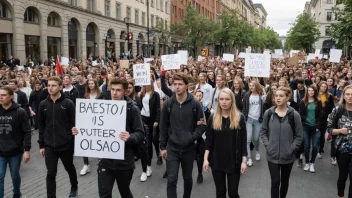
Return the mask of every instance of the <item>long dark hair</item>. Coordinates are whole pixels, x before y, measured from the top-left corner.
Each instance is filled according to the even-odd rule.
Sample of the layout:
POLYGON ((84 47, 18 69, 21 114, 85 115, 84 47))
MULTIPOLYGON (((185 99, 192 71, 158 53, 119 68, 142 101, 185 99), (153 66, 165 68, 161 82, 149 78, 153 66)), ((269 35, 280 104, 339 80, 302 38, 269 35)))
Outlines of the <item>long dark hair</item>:
POLYGON ((309 100, 308 98, 309 98, 308 92, 309 88, 313 89, 314 91, 314 97, 313 95, 314 99, 314 102, 316 105, 319 99, 318 98, 318 91, 316 87, 317 86, 311 85, 306 89, 306 93, 305 96, 303 100, 305 105, 307 105, 309 100))

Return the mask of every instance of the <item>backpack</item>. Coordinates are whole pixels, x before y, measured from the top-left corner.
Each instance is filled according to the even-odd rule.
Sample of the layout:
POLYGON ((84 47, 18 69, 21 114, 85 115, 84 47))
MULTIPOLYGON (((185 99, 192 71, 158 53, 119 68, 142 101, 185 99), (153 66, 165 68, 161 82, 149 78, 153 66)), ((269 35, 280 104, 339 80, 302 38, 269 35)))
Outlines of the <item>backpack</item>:
MULTIPOLYGON (((172 108, 173 103, 173 99, 169 99, 165 102, 167 103, 166 109, 167 107, 167 119, 169 125, 170 123, 170 115, 172 108)), ((198 103, 193 97, 191 101, 192 103, 192 108, 193 116, 194 118, 197 114, 197 103, 198 103)), ((194 128, 197 124, 195 121, 195 125, 194 128)))
MULTIPOLYGON (((295 125, 294 116, 294 112, 292 112, 288 114, 288 121, 292 129, 293 133, 293 137, 295 137, 295 125)), ((267 124, 266 122, 268 129, 269 127, 269 121, 272 119, 273 113, 269 108, 268 115, 269 119, 267 120, 267 124)))

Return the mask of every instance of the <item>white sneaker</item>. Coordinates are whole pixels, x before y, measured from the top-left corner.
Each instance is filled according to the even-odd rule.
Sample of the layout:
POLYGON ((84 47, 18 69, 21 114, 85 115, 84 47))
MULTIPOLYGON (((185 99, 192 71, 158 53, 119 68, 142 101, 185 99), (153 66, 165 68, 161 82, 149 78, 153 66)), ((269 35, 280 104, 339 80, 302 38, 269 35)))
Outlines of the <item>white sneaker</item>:
POLYGON ((309 169, 309 170, 311 173, 315 173, 315 168, 314 163, 311 163, 309 169))
POLYGON ((90 165, 84 165, 81 171, 80 172, 81 177, 82 176, 85 175, 90 172, 90 165))
POLYGON ((251 158, 249 158, 247 162, 247 164, 249 167, 253 166, 253 162, 251 158))
POLYGON ((259 161, 260 159, 260 153, 258 151, 256 154, 256 158, 255 156, 256 161, 259 161))
POLYGON ((147 166, 147 173, 146 173, 149 178, 152 174, 152 170, 150 166, 147 166))
POLYGON ((322 154, 320 153, 318 153, 317 156, 319 159, 322 159, 322 154))
POLYGON ((331 158, 331 162, 333 166, 334 164, 336 167, 337 163, 336 158, 331 158))
POLYGON ((147 181, 147 173, 143 172, 140 178, 140 181, 143 182, 147 181))
POLYGON ((310 169, 310 164, 308 162, 304 167, 305 168, 302 170, 307 171, 310 169))

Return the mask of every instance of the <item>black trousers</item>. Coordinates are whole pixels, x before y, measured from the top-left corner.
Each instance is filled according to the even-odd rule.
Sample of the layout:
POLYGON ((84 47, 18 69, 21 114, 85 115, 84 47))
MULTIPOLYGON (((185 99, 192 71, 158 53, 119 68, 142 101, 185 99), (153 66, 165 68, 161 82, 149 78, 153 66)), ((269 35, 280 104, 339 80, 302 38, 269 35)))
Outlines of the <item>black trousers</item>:
POLYGON ((319 129, 321 133, 320 137, 319 148, 319 153, 324 153, 325 140, 325 136, 327 128, 325 125, 324 127, 323 127, 319 129))
POLYGON ((147 155, 147 165, 150 166, 151 166, 151 164, 153 156, 153 144, 156 152, 156 155, 159 156, 160 154, 159 143, 160 145, 159 138, 154 138, 153 136, 158 134, 155 133, 158 133, 159 127, 154 127, 154 121, 151 121, 149 117, 146 117, 142 116, 142 119, 144 123, 148 126, 148 134, 146 134, 147 140, 147 146, 148 150, 147 155))
POLYGON ((121 170, 109 170, 102 167, 98 167, 98 183, 99 197, 102 198, 112 198, 112 192, 115 181, 115 179, 121 196, 123 198, 133 198, 133 196, 130 189, 130 185, 132 178, 134 170, 135 169, 121 170))
POLYGON ((201 136, 199 139, 198 137, 196 148, 196 157, 198 170, 198 174, 202 174, 204 158, 205 148, 205 142, 203 138, 201 136))
POLYGON ((268 165, 271 177, 271 198, 285 198, 287 194, 289 185, 290 174, 292 169, 293 163, 287 164, 275 164, 271 162, 268 161, 268 165))
POLYGON ((348 153, 340 153, 339 150, 336 154, 336 158, 339 169, 339 175, 337 183, 338 194, 339 195, 337 196, 344 197, 344 192, 346 184, 346 181, 349 175, 350 183, 348 197, 348 198, 352 198, 352 185, 351 187, 352 179, 352 155, 348 153))
POLYGON ((195 147, 191 150, 187 152, 179 152, 168 149, 167 150, 166 166, 167 170, 168 177, 167 190, 167 198, 177 198, 177 193, 176 191, 178 178, 179 168, 181 164, 184 183, 184 193, 183 198, 190 198, 193 185, 192 173, 193 169, 193 164, 195 157, 196 151, 195 147))
POLYGON ((68 149, 64 151, 56 151, 49 147, 45 147, 45 161, 47 169, 46 186, 47 184, 47 197, 50 198, 56 198, 56 179, 57 171, 58 161, 60 158, 63 164, 63 165, 69 176, 71 185, 73 188, 77 187, 78 183, 77 179, 77 175, 75 167, 73 163, 73 158, 74 150, 73 146, 68 149))
POLYGON ((238 193, 238 189, 240 178, 240 169, 236 169, 235 173, 228 173, 221 171, 212 171, 213 176, 216 189, 216 198, 227 198, 226 193, 227 189, 226 188, 226 180, 227 178, 227 182, 228 194, 229 198, 240 198, 239 194, 238 193))

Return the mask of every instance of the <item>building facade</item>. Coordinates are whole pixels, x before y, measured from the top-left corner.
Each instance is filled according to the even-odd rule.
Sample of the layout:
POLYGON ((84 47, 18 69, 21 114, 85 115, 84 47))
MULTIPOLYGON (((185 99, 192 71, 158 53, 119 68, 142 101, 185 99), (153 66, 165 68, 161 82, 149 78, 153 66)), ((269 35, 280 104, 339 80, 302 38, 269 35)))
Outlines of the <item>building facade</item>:
MULTIPOLYGON (((148 37, 149 36, 150 43, 149 49, 151 55, 167 54, 168 47, 160 46, 158 32, 147 34, 147 0, 125 1, 127 0, 0 0, 0 60, 6 60, 12 55, 20 58, 22 64, 30 57, 35 61, 44 61, 51 57, 56 57, 56 55, 82 60, 87 59, 89 55, 98 56, 108 56, 114 53, 118 56, 123 53, 129 53, 134 56, 139 55, 147 55, 148 37)), ((170 4, 169 0, 150 0, 149 19, 149 23, 152 28, 158 21, 162 21, 168 27, 171 19, 170 10, 170 4)))
POLYGON ((257 9, 258 13, 258 17, 259 27, 267 27, 267 18, 268 14, 263 5, 261 4, 254 4, 254 7, 257 9))

